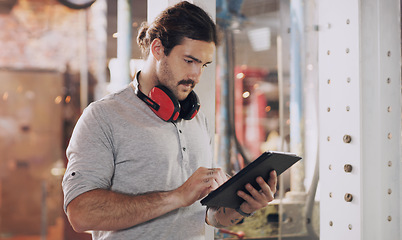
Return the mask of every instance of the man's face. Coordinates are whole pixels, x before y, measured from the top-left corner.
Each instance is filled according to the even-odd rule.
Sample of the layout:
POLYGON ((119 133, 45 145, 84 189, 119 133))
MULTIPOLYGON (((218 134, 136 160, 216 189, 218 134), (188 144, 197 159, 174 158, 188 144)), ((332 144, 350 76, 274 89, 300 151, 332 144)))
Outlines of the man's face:
POLYGON ((215 48, 214 42, 207 43, 209 42, 184 38, 181 44, 174 47, 168 56, 163 56, 160 62, 160 64, 157 70, 157 76, 160 84, 164 85, 171 90, 178 100, 184 100, 199 81, 202 72, 205 67, 212 62, 214 54, 215 48))

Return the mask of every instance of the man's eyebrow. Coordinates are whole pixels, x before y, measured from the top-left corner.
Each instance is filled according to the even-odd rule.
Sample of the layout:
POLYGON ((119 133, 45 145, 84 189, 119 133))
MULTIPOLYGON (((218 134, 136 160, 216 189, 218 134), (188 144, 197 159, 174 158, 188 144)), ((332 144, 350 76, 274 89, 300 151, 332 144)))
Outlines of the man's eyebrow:
MULTIPOLYGON (((199 59, 191 55, 185 55, 185 57, 190 58, 198 63, 202 63, 203 62, 199 59)), ((211 61, 207 62, 204 64, 209 64, 213 62, 211 61)))

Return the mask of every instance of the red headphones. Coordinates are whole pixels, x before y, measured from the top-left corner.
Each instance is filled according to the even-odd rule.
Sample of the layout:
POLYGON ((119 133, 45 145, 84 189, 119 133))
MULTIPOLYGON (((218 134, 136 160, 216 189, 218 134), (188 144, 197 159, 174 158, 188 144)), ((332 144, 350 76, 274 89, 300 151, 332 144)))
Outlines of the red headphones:
POLYGON ((165 121, 170 122, 176 121, 179 117, 186 120, 190 120, 195 117, 199 110, 200 106, 199 98, 194 91, 191 91, 187 98, 183 101, 179 101, 167 87, 159 85, 151 89, 150 93, 147 96, 138 89, 137 96, 148 105, 155 114, 165 121))

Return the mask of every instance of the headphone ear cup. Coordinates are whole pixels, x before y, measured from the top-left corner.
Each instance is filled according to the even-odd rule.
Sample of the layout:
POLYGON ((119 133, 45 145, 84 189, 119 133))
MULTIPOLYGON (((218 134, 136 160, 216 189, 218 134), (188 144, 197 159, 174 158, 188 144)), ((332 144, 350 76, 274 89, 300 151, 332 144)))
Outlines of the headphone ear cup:
POLYGON ((179 102, 169 89, 163 86, 155 86, 150 92, 148 95, 149 98, 152 99, 155 103, 159 105, 159 109, 151 108, 151 109, 155 114, 165 121, 176 121, 178 118, 180 114, 180 104, 179 102))
POLYGON ((200 103, 199 99, 197 95, 194 91, 191 91, 187 98, 185 100, 181 101, 180 102, 181 107, 179 116, 183 119, 188 120, 190 120, 195 117, 195 116, 198 112, 200 108, 200 103))

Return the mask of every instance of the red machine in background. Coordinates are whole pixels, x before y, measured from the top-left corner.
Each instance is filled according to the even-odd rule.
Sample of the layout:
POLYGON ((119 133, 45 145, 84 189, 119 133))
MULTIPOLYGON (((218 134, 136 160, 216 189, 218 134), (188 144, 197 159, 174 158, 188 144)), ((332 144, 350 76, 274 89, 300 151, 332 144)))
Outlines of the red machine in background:
POLYGON ((253 159, 259 156, 262 152, 260 148, 261 143, 266 141, 267 132, 264 126, 264 121, 266 117, 266 113, 271 110, 268 104, 265 94, 260 88, 268 74, 269 73, 265 70, 249 68, 243 66, 235 68, 235 124, 236 128, 235 129, 237 137, 240 143, 246 148, 249 155, 253 159))
MULTIPOLYGON (((245 155, 247 156, 249 161, 253 160, 266 150, 267 142, 267 138, 272 131, 277 132, 279 127, 279 122, 278 118, 279 114, 278 101, 277 72, 271 73, 264 69, 256 68, 252 68, 245 66, 236 66, 234 72, 234 89, 234 105, 231 110, 235 112, 230 114, 234 119, 229 120, 231 127, 234 128, 235 138, 244 150, 245 155)), ((220 102, 220 98, 221 88, 219 78, 217 84, 217 117, 222 109, 220 102)), ((237 157, 240 169, 247 165, 239 153, 237 157)), ((219 133, 220 125, 218 121, 216 126, 219 133)), ((268 149, 272 151, 277 149, 268 149)))

